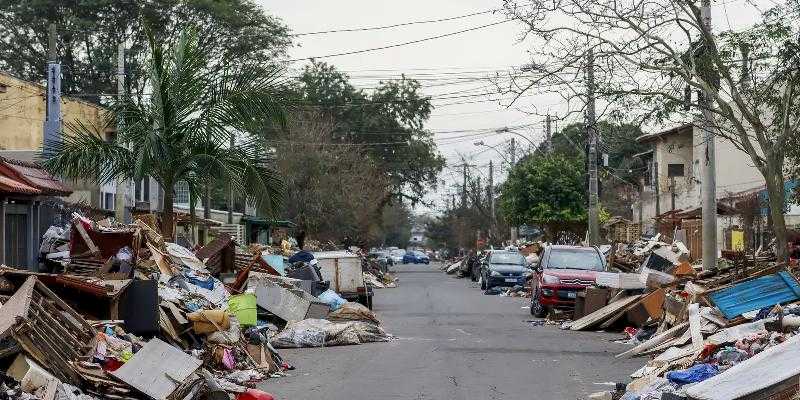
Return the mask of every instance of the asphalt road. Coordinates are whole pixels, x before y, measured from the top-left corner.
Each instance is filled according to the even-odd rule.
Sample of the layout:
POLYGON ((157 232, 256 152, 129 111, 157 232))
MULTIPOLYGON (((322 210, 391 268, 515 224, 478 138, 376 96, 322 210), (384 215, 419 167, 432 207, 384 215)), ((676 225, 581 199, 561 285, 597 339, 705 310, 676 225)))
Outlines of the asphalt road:
POLYGON ((525 299, 485 295, 467 279, 457 279, 442 273, 436 265, 396 265, 399 280, 397 288, 376 290, 374 308, 388 332, 398 336, 398 341, 330 348, 279 350, 285 359, 297 367, 292 376, 266 380, 260 387, 279 399, 330 400, 393 399, 412 400, 448 400, 583 399, 589 394, 605 388, 595 383, 626 381, 627 375, 643 365, 643 360, 615 360, 614 355, 630 347, 612 342, 620 334, 563 331, 554 326, 530 326, 531 318, 525 299))

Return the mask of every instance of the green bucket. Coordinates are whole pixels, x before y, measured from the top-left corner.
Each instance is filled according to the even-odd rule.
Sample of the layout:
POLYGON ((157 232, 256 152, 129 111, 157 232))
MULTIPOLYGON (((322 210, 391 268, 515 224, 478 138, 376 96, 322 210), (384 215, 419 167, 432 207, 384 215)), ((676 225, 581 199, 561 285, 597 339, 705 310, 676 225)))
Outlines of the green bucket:
POLYGON ((228 303, 228 312, 235 315, 241 326, 255 326, 257 323, 257 308, 256 295, 251 293, 246 293, 237 295, 230 296, 228 303))

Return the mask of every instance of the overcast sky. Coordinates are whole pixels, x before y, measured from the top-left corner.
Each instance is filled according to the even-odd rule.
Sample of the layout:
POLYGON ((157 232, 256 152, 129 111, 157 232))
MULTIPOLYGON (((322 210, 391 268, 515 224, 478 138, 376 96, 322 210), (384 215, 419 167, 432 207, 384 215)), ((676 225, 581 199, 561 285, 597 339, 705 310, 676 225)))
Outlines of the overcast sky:
MULTIPOLYGON (((461 162, 461 156, 467 157, 486 179, 488 161, 493 158, 497 165, 501 157, 493 150, 473 144, 479 139, 490 145, 507 146, 509 138, 516 137, 518 146, 529 144, 516 135, 491 133, 480 136, 464 136, 511 126, 537 144, 544 136, 543 118, 528 115, 516 108, 529 109, 536 106, 540 113, 549 109, 558 114, 559 106, 554 98, 536 97, 522 99, 510 109, 495 100, 503 96, 494 95, 478 96, 492 91, 489 81, 478 79, 528 62, 525 43, 519 43, 520 25, 510 22, 448 37, 411 45, 360 54, 321 59, 349 74, 357 87, 374 87, 380 79, 395 78, 404 73, 421 81, 425 93, 437 97, 450 97, 433 101, 436 108, 426 127, 435 132, 440 151, 447 159, 448 167, 440 176, 445 183, 429 199, 439 201, 443 194, 455 192, 453 185, 460 181, 460 172, 450 168, 461 162)), ((309 0, 275 1, 257 0, 271 14, 279 17, 296 33, 376 26, 445 18, 485 11, 501 6, 502 1, 454 0, 414 0, 396 1, 374 0, 309 0)), ((298 46, 290 50, 290 58, 297 59, 378 47, 449 33, 501 21, 504 16, 496 14, 485 14, 444 22, 406 26, 387 30, 338 33, 297 37, 298 46)), ((742 0, 728 0, 713 7, 713 18, 725 27, 751 23, 755 11, 742 0)), ((495 170, 495 183, 502 181, 505 171, 495 170)), ((301 69, 305 62, 292 63, 295 72, 301 69)))

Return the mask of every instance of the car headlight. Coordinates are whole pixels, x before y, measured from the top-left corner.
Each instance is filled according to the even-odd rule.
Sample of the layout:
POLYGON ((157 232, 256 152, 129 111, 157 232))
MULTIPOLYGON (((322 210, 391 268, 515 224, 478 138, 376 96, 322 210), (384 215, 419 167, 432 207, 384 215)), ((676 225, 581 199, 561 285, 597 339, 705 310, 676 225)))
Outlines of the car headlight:
POLYGON ((503 275, 499 272, 494 270, 491 270, 490 273, 490 275, 494 277, 501 276, 503 275))
POLYGON ((528 270, 524 272, 523 271, 522 276, 523 278, 527 278, 531 276, 532 275, 532 271, 528 270))
POLYGON ((543 275, 543 282, 546 284, 558 284, 560 283, 560 279, 557 277, 552 275, 548 275, 547 274, 543 275))
POLYGON ((542 291, 542 295, 546 297, 549 297, 553 295, 554 293, 555 292, 551 289, 543 288, 542 291))

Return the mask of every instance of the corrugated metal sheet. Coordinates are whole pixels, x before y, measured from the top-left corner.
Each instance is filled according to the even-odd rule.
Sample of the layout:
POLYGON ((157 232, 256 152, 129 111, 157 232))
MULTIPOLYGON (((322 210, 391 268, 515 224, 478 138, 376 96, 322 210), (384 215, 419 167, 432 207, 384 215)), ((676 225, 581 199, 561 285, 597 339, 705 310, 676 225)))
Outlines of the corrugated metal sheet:
POLYGON ((793 276, 785 271, 776 274, 755 278, 712 293, 708 296, 712 303, 720 309, 726 318, 731 319, 747 312, 778 304, 794 301, 800 299, 800 286, 793 276))

